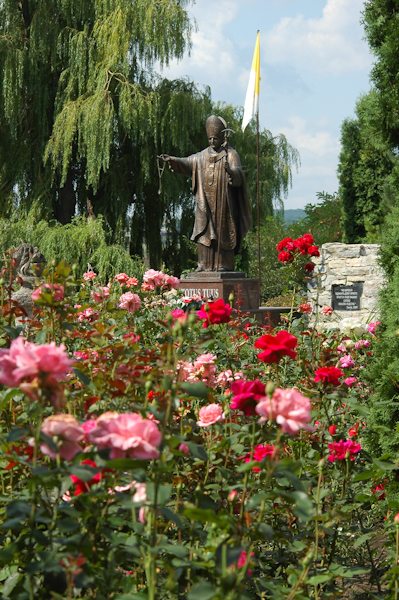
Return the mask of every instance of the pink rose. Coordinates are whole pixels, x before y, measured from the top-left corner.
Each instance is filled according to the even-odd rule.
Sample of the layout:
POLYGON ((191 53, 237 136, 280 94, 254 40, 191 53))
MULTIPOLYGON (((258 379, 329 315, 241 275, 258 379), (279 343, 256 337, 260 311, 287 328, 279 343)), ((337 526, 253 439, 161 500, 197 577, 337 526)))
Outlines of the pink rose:
POLYGON ((64 298, 64 287, 58 284, 46 283, 37 288, 31 295, 32 301, 37 301, 44 298, 42 294, 51 295, 54 302, 61 302, 64 298))
POLYGON ((207 427, 221 421, 225 419, 221 406, 215 403, 207 405, 201 408, 199 412, 199 419, 196 424, 201 427, 207 427))
POLYGON ((228 384, 238 380, 245 380, 246 378, 241 371, 236 372, 234 375, 230 368, 218 374, 216 381, 217 385, 221 386, 223 388, 227 387, 228 384))
POLYGON ((122 285, 128 281, 129 280, 129 276, 127 274, 123 273, 118 273, 120 274, 115 275, 114 279, 122 285))
POLYGON ((380 326, 380 322, 378 321, 370 323, 367 326, 367 330, 373 335, 375 335, 376 328, 377 328, 379 324, 380 326))
POLYGON ((170 276, 165 274, 164 276, 163 287, 166 289, 177 289, 180 283, 178 278, 174 276, 170 276))
POLYGON ((350 386, 358 381, 356 377, 349 377, 345 379, 344 382, 346 385, 350 386))
POLYGON ((58 380, 64 379, 71 366, 75 361, 69 358, 64 345, 56 346, 55 341, 48 344, 38 345, 25 341, 21 336, 12 341, 9 349, 4 349, 0 350, 0 381, 10 387, 18 387, 23 380, 28 380, 30 383, 36 376, 50 376, 58 380))
POLYGON ((127 282, 126 280, 126 285, 128 288, 133 287, 137 287, 138 285, 138 279, 135 277, 131 277, 133 278, 128 278, 127 282))
POLYGON ((94 310, 93 308, 89 307, 83 311, 77 313, 77 320, 80 322, 89 321, 90 323, 95 321, 99 316, 99 313, 94 310))
MULTIPOLYGON (((247 562, 247 554, 245 550, 243 550, 237 562, 237 568, 244 568, 247 562)), ((252 569, 248 568, 247 573, 248 577, 251 577, 252 573, 252 569)), ((251 552, 250 556, 250 560, 254 555, 254 552, 251 552)))
POLYGON ((178 376, 178 380, 181 381, 185 381, 189 380, 189 379, 194 372, 194 368, 193 364, 187 361, 179 361, 177 366, 178 376))
POLYGON ((187 445, 183 442, 179 445, 178 451, 185 453, 183 454, 187 454, 189 453, 189 449, 187 445))
POLYGON ((143 279, 144 283, 152 284, 154 287, 158 287, 162 285, 164 279, 164 275, 163 273, 159 271, 155 271, 154 269, 150 269, 144 273, 143 279))
POLYGON ((127 309, 130 313, 134 312, 140 308, 141 304, 141 300, 138 295, 133 293, 129 291, 124 294, 120 295, 119 302, 120 302, 119 307, 123 309, 127 309))
POLYGON ((349 353, 348 355, 342 356, 340 359, 340 366, 343 368, 349 368, 355 366, 355 363, 351 355, 349 353))
POLYGON ((186 315, 185 311, 181 309, 176 309, 172 311, 171 310, 171 314, 174 319, 179 319, 182 317, 184 318, 186 315))
POLYGON ((309 398, 303 396, 300 392, 295 389, 284 389, 276 388, 271 399, 267 398, 256 405, 255 412, 261 416, 260 423, 270 420, 274 420, 282 427, 282 431, 291 435, 297 434, 300 429, 305 429, 312 432, 314 428, 308 424, 311 419, 310 411, 311 405, 309 398))
MULTIPOLYGON (((60 457, 70 462, 83 448, 78 443, 83 440, 85 436, 84 430, 73 416, 68 414, 61 414, 48 417, 42 422, 41 431, 54 440, 58 448, 60 457)), ((46 443, 41 443, 40 448, 42 453, 49 456, 54 459, 56 458, 56 452, 49 447, 46 443)), ((29 446, 34 446, 34 437, 29 440, 29 446)))
POLYGON ((110 292, 109 287, 105 286, 106 287, 99 287, 99 289, 91 292, 91 295, 95 302, 101 302, 107 298, 109 297, 110 292))
POLYGON ((368 347, 369 347, 371 343, 370 340, 362 340, 362 339, 355 342, 355 349, 360 349, 363 347, 367 348, 368 347))
POLYGON ((312 308, 310 304, 311 303, 304 303, 298 306, 298 311, 303 313, 309 315, 312 313, 312 308))
POLYGON ((83 276, 84 280, 87 281, 93 280, 97 275, 94 271, 89 271, 83 274, 83 276))
POLYGON ((333 312, 333 311, 332 307, 326 305, 321 308, 321 312, 325 315, 328 316, 332 316, 333 312))
POLYGON ((193 375, 188 378, 189 381, 193 380, 197 381, 200 380, 206 385, 213 387, 216 382, 215 374, 216 376, 216 366, 214 362, 217 358, 217 356, 210 353, 199 355, 199 357, 194 361, 194 371, 193 375))
POLYGON ((112 414, 107 418, 103 415, 96 422, 96 428, 91 430, 88 435, 90 442, 96 444, 99 449, 109 448, 111 450, 110 455, 111 459, 121 458, 127 456, 144 460, 149 460, 159 457, 159 452, 156 448, 161 442, 162 436, 155 422, 144 418, 140 415, 136 413, 123 413, 116 416, 112 414))
POLYGON ((141 287, 142 291, 154 291, 155 287, 154 284, 146 282, 143 282, 141 287))

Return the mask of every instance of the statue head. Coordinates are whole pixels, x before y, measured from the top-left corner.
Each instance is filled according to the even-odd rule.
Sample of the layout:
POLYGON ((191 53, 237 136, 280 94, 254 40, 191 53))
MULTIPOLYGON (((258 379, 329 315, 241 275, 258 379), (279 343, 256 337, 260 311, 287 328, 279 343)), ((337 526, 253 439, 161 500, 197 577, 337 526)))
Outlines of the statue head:
POLYGON ((227 125, 224 119, 220 117, 213 115, 206 120, 206 129, 209 143, 210 147, 216 150, 220 147, 223 142, 224 137, 223 130, 227 129, 227 125))

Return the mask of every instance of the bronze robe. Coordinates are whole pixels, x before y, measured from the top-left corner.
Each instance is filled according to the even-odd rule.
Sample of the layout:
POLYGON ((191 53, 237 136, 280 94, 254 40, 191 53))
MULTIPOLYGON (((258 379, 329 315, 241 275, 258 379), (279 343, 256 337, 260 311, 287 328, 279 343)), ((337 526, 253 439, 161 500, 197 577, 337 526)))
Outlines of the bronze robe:
POLYGON ((216 252, 220 250, 239 252, 242 240, 251 226, 251 210, 247 195, 245 175, 242 169, 238 153, 231 146, 226 146, 216 154, 211 147, 185 158, 171 158, 170 165, 175 172, 192 177, 192 187, 196 202, 196 207, 194 229, 191 239, 199 244, 206 246, 212 246, 216 252), (232 174, 229 176, 225 169, 226 152, 232 174))

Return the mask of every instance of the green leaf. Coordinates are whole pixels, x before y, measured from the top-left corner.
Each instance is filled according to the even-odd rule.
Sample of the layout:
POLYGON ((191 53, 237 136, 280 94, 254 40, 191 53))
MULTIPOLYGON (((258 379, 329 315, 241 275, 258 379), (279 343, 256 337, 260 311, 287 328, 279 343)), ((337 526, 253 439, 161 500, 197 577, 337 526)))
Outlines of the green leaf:
POLYGON ((180 383, 179 389, 193 397, 207 399, 209 394, 209 390, 207 386, 205 386, 202 382, 192 383, 186 382, 180 383))
POLYGON ((189 441, 185 442, 190 451, 190 454, 197 458, 201 460, 208 460, 208 456, 203 446, 200 445, 194 442, 187 442, 189 441))
POLYGON ((10 442, 18 441, 27 436, 30 432, 28 429, 24 428, 12 428, 7 438, 7 441, 10 442))
POLYGON ((46 343, 47 341, 47 335, 49 331, 50 330, 45 329, 41 329, 36 335, 35 339, 35 343, 41 345, 46 343))
POLYGON ((183 529, 183 524, 178 514, 174 513, 170 508, 165 507, 161 507, 157 510, 164 516, 166 520, 171 521, 176 524, 176 525, 179 529, 183 529))
POLYGON ((316 585, 322 583, 323 583, 331 579, 331 575, 330 575, 324 574, 326 575, 319 575, 313 576, 306 580, 306 584, 311 585, 316 585))
POLYGON ((8 598, 11 593, 23 575, 20 573, 16 572, 9 576, 6 580, 3 586, 2 590, 3 598, 8 598))
POLYGON ((2 396, 0 403, 0 410, 2 410, 14 396, 20 395, 20 391, 19 388, 10 388, 12 389, 3 390, 5 391, 1 394, 2 396))
POLYGON ((310 498, 306 493, 300 491, 296 491, 291 493, 295 500, 295 508, 293 511, 296 516, 301 520, 306 522, 310 520, 313 516, 314 511, 314 507, 313 503, 310 498))
POLYGON ((262 534, 265 539, 269 541, 273 539, 274 535, 274 533, 273 528, 265 523, 261 523, 259 526, 259 530, 262 534))
POLYGON ((259 492, 249 499, 246 508, 247 511, 253 510, 255 508, 261 503, 261 501, 267 497, 267 493, 265 492, 259 492))
POLYGON ((371 531, 371 532, 365 534, 360 536, 360 537, 355 540, 354 545, 353 545, 355 549, 362 545, 364 543, 369 539, 375 535, 375 532, 371 531))
POLYGON ((393 463, 390 461, 384 461, 376 459, 373 459, 373 463, 380 469, 384 471, 390 470, 394 470, 399 468, 397 464, 393 463))
POLYGON ((15 339, 19 336, 23 329, 22 327, 18 327, 2 326, 1 329, 3 329, 13 341, 15 339))
POLYGON ((60 277, 64 277, 64 278, 68 277, 71 271, 71 267, 70 266, 65 260, 61 260, 59 264, 57 265, 56 270, 56 274, 60 277))
POLYGON ((96 393, 97 389, 95 385, 85 373, 76 368, 72 368, 73 371, 76 376, 83 384, 84 385, 94 393, 96 393))
POLYGON ((219 523, 219 519, 214 511, 210 509, 191 508, 187 508, 183 510, 183 514, 190 520, 196 520, 205 523, 209 522, 214 523, 219 523))
POLYGON ((373 471, 364 471, 360 473, 359 473, 353 478, 353 482, 356 482, 370 479, 375 477, 375 472, 373 471))
POLYGON ((119 459, 106 460, 106 468, 111 468, 117 470, 131 470, 142 466, 143 462, 136 459, 128 458, 117 458, 119 459))
POLYGON ((157 498, 156 500, 158 505, 164 504, 170 497, 172 489, 172 485, 167 485, 159 484, 157 490, 154 482, 148 482, 146 488, 146 493, 149 501, 153 503, 155 502, 155 493, 157 493, 157 498))
POLYGON ((216 595, 216 591, 214 587, 210 583, 205 581, 201 581, 192 587, 187 596, 187 600, 211 600, 216 595))

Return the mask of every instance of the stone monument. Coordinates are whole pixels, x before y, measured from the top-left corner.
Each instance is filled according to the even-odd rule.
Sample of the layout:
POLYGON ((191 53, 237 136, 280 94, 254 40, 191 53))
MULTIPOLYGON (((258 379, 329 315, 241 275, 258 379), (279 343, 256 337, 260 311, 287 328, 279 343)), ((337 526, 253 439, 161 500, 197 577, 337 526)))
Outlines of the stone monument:
POLYGON ((206 120, 206 128, 209 144, 208 148, 185 158, 180 158, 163 154, 159 158, 167 163, 173 172, 192 177, 192 187, 196 203, 194 230, 191 239, 198 244, 198 266, 195 272, 181 278, 180 287, 187 297, 197 294, 207 299, 215 300, 222 298, 227 302, 230 293, 234 291, 244 299, 243 309, 259 309, 258 279, 247 279, 244 273, 234 272, 235 255, 239 252, 242 240, 251 226, 251 209, 247 194, 246 181, 238 153, 228 143, 228 128, 226 122, 220 117, 212 115, 206 120))
POLYGON ((25 310, 29 318, 31 318, 33 309, 33 303, 31 296, 33 289, 33 285, 36 279, 41 276, 46 265, 46 261, 44 255, 40 252, 39 248, 33 246, 27 243, 23 243, 17 247, 13 253, 14 265, 18 275, 22 278, 21 288, 16 292, 12 294, 12 299, 18 302, 25 310))
POLYGON ((340 318, 355 317, 365 321, 369 320, 376 311, 378 295, 384 284, 384 275, 378 264, 379 244, 360 244, 326 243, 320 249, 320 257, 312 259, 315 265, 314 275, 318 275, 308 285, 308 300, 313 303, 314 310, 316 302, 321 307, 325 305, 331 306, 340 318), (320 289, 317 289, 317 281, 319 281, 320 289))

